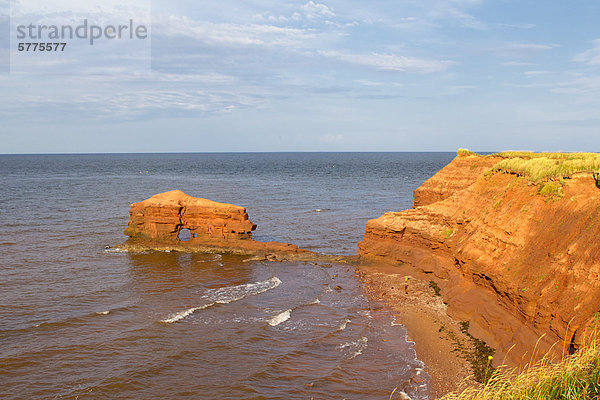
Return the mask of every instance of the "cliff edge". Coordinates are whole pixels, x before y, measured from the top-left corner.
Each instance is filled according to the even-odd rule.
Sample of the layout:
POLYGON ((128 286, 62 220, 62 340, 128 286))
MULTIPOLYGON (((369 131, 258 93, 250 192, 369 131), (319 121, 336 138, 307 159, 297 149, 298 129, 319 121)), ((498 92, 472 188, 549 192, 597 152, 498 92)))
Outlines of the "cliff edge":
POLYGON ((596 326, 600 308, 600 185, 597 172, 600 168, 600 155, 594 154, 501 153, 489 157, 461 151, 456 158, 414 192, 415 208, 400 212, 390 212, 367 223, 364 240, 358 244, 361 258, 394 263, 407 263, 430 275, 441 288, 449 313, 455 318, 470 322, 470 333, 484 340, 508 358, 511 364, 522 365, 536 356, 531 353, 558 355, 573 351, 584 339, 586 332, 596 326))

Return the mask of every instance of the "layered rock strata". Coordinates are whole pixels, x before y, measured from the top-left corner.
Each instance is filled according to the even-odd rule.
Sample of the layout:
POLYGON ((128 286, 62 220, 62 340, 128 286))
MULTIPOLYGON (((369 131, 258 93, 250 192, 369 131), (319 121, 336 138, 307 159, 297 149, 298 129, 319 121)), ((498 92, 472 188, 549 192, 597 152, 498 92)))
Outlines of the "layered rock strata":
POLYGON ((358 246, 362 259, 396 263, 407 263, 428 274, 439 284, 452 316, 470 322, 470 332, 499 350, 500 355, 508 354, 509 363, 522 365, 541 354, 559 355, 572 351, 596 325, 600 308, 600 191, 592 174, 581 173, 564 180, 563 196, 541 196, 538 186, 523 176, 491 170, 498 158, 470 155, 457 158, 414 192, 415 208, 400 212, 390 212, 367 223, 364 239, 358 246))
POLYGON ((130 221, 124 233, 130 238, 128 244, 128 248, 143 247, 162 249, 184 249, 204 251, 222 251, 246 254, 264 255, 271 253, 274 258, 281 254, 290 254, 311 253, 292 244, 273 242, 260 242, 252 239, 252 232, 258 227, 250 221, 245 208, 230 204, 220 203, 205 199, 192 197, 179 190, 158 194, 144 201, 132 204, 130 210, 130 221), (188 237, 183 238, 181 234, 183 230, 189 230, 188 237))

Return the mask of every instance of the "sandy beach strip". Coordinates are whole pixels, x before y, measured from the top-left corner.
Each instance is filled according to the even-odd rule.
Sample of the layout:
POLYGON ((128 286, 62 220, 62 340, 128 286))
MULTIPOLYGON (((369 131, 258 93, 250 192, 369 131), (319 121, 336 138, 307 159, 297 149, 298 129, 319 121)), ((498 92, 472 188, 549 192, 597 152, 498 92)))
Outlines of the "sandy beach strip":
POLYGON ((427 373, 431 376, 430 385, 432 395, 437 397, 475 383, 472 377, 473 371, 467 356, 474 351, 471 337, 464 333, 459 322, 452 319, 446 314, 446 307, 441 296, 436 293, 435 285, 430 283, 428 276, 409 265, 387 265, 380 262, 368 265, 361 265, 357 270, 369 297, 390 308, 395 314, 397 322, 405 326, 410 340, 414 342, 418 358, 425 363, 427 373))

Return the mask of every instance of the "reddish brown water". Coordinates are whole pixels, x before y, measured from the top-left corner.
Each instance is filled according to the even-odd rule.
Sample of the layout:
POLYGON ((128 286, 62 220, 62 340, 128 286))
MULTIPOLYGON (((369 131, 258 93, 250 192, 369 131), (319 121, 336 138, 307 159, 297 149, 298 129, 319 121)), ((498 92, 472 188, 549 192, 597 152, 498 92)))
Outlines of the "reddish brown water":
MULTIPOLYGON (((340 265, 246 262, 243 257, 157 252, 142 254, 114 253, 103 248, 123 241, 129 203, 178 187, 191 194, 248 206, 251 218, 259 224, 258 237, 290 241, 325 252, 351 254, 367 219, 390 209, 406 208, 411 190, 449 157, 440 154, 436 163, 421 156, 393 155, 283 156, 180 155, 174 156, 74 156, 0 157, 0 399, 164 399, 387 399, 394 388, 406 383, 422 369, 402 326, 393 324, 393 318, 384 308, 368 302, 352 268, 340 265)), ((427 386, 407 385, 407 390, 414 399, 427 398, 427 386)))

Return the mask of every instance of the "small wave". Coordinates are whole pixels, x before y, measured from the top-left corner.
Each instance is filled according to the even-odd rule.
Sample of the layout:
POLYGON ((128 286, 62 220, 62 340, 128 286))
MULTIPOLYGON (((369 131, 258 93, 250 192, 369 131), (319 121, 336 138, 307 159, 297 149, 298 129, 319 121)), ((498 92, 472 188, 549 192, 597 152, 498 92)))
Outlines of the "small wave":
POLYGON ((350 355, 349 359, 353 359, 362 354, 362 353, 368 346, 368 338, 364 336, 357 340, 352 342, 348 342, 338 346, 338 350, 349 350, 350 355))
POLYGON ((323 209, 319 208, 311 210, 311 212, 321 213, 322 212, 332 211, 332 209, 328 208, 323 209))
POLYGON ((126 253, 130 252, 126 249, 118 248, 105 248, 104 251, 106 253, 126 253))
POLYGON ((257 295, 277 287, 283 282, 278 278, 273 276, 270 280, 248 284, 247 284, 210 290, 204 297, 214 301, 215 303, 222 304, 226 304, 240 300, 250 295, 257 295))
POLYGON ((395 316, 391 322, 391 326, 402 326, 402 324, 397 322, 396 318, 395 316))
POLYGON ((289 309, 278 314, 269 320, 268 323, 271 326, 276 326, 290 319, 292 310, 290 309, 289 309))
POLYGON ((110 310, 106 310, 106 311, 97 312, 94 314, 101 315, 108 315, 110 312, 110 310))
POLYGON ((317 298, 310 303, 308 304, 312 305, 316 304, 320 304, 322 302, 317 298))
POLYGON ((340 331, 342 331, 346 329, 348 323, 352 322, 351 321, 350 319, 345 319, 340 325, 338 329, 340 331))
POLYGON ((221 288, 210 290, 201 297, 209 301, 205 304, 200 306, 194 307, 172 314, 167 318, 160 321, 166 323, 173 323, 185 318, 190 315, 199 310, 205 309, 217 304, 227 304, 244 299, 248 296, 260 294, 277 287, 283 282, 278 277, 273 277, 266 281, 221 288))
POLYGON ((10 246, 18 244, 15 242, 0 242, 0 246, 10 246))
POLYGON ((210 303, 212 304, 207 304, 203 306, 190 308, 186 310, 181 311, 171 315, 168 319, 161 320, 161 322, 166 323, 173 323, 185 318, 190 315, 194 313, 196 311, 210 307, 216 304, 217 303, 210 303))

